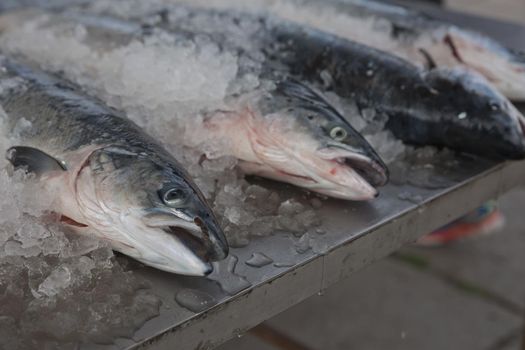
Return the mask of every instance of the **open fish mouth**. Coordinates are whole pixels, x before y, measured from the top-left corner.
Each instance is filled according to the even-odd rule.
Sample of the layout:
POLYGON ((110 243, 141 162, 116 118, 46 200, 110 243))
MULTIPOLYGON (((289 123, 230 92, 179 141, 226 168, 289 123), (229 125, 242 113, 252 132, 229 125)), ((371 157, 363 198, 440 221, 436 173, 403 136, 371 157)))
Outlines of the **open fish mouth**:
POLYGON ((383 186, 388 182, 389 176, 389 172, 388 168, 381 159, 381 158, 374 153, 369 156, 360 153, 343 146, 337 145, 329 145, 328 150, 339 156, 334 157, 332 160, 337 163, 345 165, 351 168, 373 187, 378 187, 383 186))
POLYGON ((214 226, 210 226, 207 220, 196 217, 193 220, 189 219, 182 219, 172 214, 162 213, 153 213, 145 217, 147 227, 159 229, 165 233, 172 237, 184 247, 188 254, 194 257, 187 257, 192 260, 196 259, 205 266, 204 274, 210 274, 213 269, 211 263, 217 261, 224 259, 228 254, 228 246, 219 233, 215 232, 214 226))
POLYGON ((168 226, 162 229, 164 232, 175 237, 187 248, 191 251, 201 260, 206 263, 209 263, 217 259, 213 255, 208 248, 208 246, 205 241, 201 237, 197 236, 194 232, 181 227, 173 226, 168 226))
POLYGON ((203 261, 208 262, 218 261, 224 259, 228 253, 228 248, 216 243, 216 240, 212 239, 214 233, 210 233, 208 228, 202 219, 198 218, 193 219, 193 224, 175 225, 166 226, 161 228, 167 233, 175 237, 190 250, 203 261))
POLYGON ((371 185, 377 187, 384 186, 388 181, 389 176, 388 172, 388 168, 384 167, 380 164, 365 157, 358 156, 354 157, 347 157, 340 159, 335 160, 339 162, 344 162, 344 164, 351 167, 371 185))

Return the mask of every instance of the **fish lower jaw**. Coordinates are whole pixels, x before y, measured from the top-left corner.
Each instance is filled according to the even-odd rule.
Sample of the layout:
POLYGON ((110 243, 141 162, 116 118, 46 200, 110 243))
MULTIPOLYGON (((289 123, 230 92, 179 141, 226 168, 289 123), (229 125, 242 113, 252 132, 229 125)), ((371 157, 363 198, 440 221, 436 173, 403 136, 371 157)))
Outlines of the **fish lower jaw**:
POLYGON ((316 189, 315 192, 334 198, 345 200, 354 201, 366 201, 374 199, 378 196, 379 192, 375 190, 373 190, 368 193, 363 193, 359 194, 355 193, 348 193, 345 191, 339 191, 332 189, 329 188, 325 189, 316 189))
MULTIPOLYGON (((113 250, 117 251, 142 263, 147 266, 155 268, 166 272, 190 276, 206 276, 214 270, 211 262, 202 260, 196 257, 189 259, 178 259, 178 255, 167 252, 160 252, 161 249, 156 249, 143 242, 136 242, 133 244, 123 244, 101 237, 101 239, 105 239, 110 245, 113 250)), ((177 249, 181 255, 186 249, 182 246, 177 249)))
POLYGON ((267 165, 251 162, 243 161, 240 165, 241 170, 246 174, 258 176, 271 179, 277 181, 291 184, 300 187, 312 190, 312 187, 315 187, 319 182, 312 177, 306 175, 302 175, 286 171, 279 169, 275 169, 267 165))
POLYGON ((320 178, 309 177, 309 176, 290 173, 282 170, 278 170, 262 164, 244 161, 239 164, 244 173, 263 177, 282 182, 288 183, 307 190, 339 199, 361 201, 376 198, 378 193, 372 186, 364 184, 361 189, 356 189, 320 178))
POLYGON ((300 181, 304 181, 307 183, 316 184, 319 182, 314 179, 310 177, 302 175, 295 174, 287 172, 280 170, 278 170, 277 173, 283 175, 283 177, 288 177, 295 178, 300 181))

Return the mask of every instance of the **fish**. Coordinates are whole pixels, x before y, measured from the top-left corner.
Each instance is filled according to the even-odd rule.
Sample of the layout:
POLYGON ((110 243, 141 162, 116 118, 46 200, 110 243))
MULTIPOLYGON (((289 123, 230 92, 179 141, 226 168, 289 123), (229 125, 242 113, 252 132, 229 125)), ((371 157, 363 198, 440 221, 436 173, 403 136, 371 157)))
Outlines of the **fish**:
POLYGON ((203 276, 213 272, 212 262, 224 259, 228 253, 228 243, 215 215, 200 191, 187 173, 172 155, 124 115, 80 91, 78 87, 60 77, 42 71, 30 62, 1 56, 0 103, 6 114, 6 135, 17 135, 6 155, 15 168, 21 168, 37 176, 38 183, 49 193, 58 194, 49 208, 60 216, 60 221, 80 234, 93 235, 106 242, 115 250, 157 269, 182 275, 203 276))
POLYGON ((389 172, 385 163, 361 134, 354 129, 348 121, 320 95, 310 87, 292 79, 285 79, 278 82, 271 80, 275 85, 274 89, 259 94, 257 98, 250 98, 242 104, 243 108, 230 112, 226 120, 218 116, 212 117, 208 127, 213 131, 214 137, 231 140, 229 152, 240 160, 240 168, 247 174, 256 175, 288 183, 335 198, 354 200, 368 200, 376 197, 380 194, 376 188, 384 185, 388 182, 389 172))
POLYGON ((436 67, 429 69, 422 69, 399 57, 336 35, 324 32, 312 27, 284 20, 276 16, 235 11, 224 11, 176 5, 166 8, 162 14, 157 16, 157 25, 171 30, 200 31, 219 38, 227 45, 240 45, 246 50, 258 48, 269 58, 265 64, 267 72, 285 70, 296 79, 313 84, 324 91, 332 91, 354 106, 353 111, 366 120, 371 118, 366 115, 386 116, 388 120, 385 127, 405 143, 419 145, 433 145, 496 160, 521 159, 525 156, 525 119, 512 103, 496 89, 480 74, 461 68, 450 68, 436 67), (257 23, 249 30, 243 30, 244 22, 257 23), (239 35, 246 37, 239 40, 239 35))
MULTIPOLYGON (((196 130, 193 126, 191 137, 206 140, 221 140, 214 143, 215 153, 237 157, 241 169, 247 174, 256 175, 287 183, 335 198, 350 200, 367 200, 375 198, 379 193, 377 188, 386 184, 388 180, 388 168, 367 141, 352 126, 316 89, 286 75, 272 74, 260 76, 260 88, 230 96, 227 108, 207 111, 203 122, 196 130)), ((91 49, 102 53, 155 33, 151 26, 109 17, 69 13, 60 16, 48 14, 40 29, 70 23, 74 26, 83 24, 85 31, 82 42, 91 49)), ((78 61, 67 61, 75 70, 91 75, 91 80, 96 82, 92 75, 98 69, 96 59, 85 63, 78 61)), ((175 34, 178 41, 195 42, 195 33, 182 31, 175 34)), ((234 55, 250 60, 248 53, 237 50, 234 55)), ((66 52, 52 52, 53 58, 60 60, 66 52)), ((240 74, 250 71, 250 67, 240 66, 240 74)), ((0 21, 6 27, 7 20, 4 16, 0 21)), ((155 76, 149 76, 147 80, 153 80, 155 76)), ((47 41, 54 40, 48 35, 47 41)), ((188 117, 187 122, 193 120, 188 117)))
POLYGON ((438 146, 493 159, 522 159, 525 155, 525 119, 513 104, 479 74, 462 69, 435 68, 421 71, 406 61, 360 44, 304 27, 279 25, 273 31, 273 39, 278 47, 279 60, 286 61, 293 74, 303 76, 326 85, 340 96, 351 100, 359 111, 372 110, 375 114, 388 116, 386 127, 398 138, 409 144, 438 146))
POLYGON ((286 2, 274 2, 267 7, 268 11, 283 18, 313 27, 393 54, 421 67, 436 67, 451 68, 460 67, 474 70, 482 75, 510 100, 525 101, 525 54, 508 48, 488 36, 435 19, 425 14, 394 4, 381 3, 376 1, 348 0, 323 3, 309 0, 293 0, 286 2))

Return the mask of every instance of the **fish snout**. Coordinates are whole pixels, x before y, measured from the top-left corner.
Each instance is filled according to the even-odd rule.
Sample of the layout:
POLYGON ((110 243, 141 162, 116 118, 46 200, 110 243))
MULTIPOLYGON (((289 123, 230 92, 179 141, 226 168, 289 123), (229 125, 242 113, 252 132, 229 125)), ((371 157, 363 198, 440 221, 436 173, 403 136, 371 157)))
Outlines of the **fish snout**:
POLYGON ((202 261, 208 263, 221 260, 227 257, 229 250, 228 244, 222 230, 215 222, 216 221, 205 216, 201 217, 200 216, 193 219, 193 223, 164 226, 164 231, 171 235, 175 236, 186 248, 202 261))
MULTIPOLYGON (((509 159, 517 160, 525 158, 525 118, 517 108, 508 101, 503 108, 488 116, 491 118, 486 125, 486 132, 487 137, 484 137, 484 146, 489 148, 486 155, 489 158, 500 159, 504 160, 509 159)), ((480 145, 479 140, 473 140, 473 148, 480 145)))
MULTIPOLYGON (((172 266, 179 265, 183 265, 184 272, 176 271, 172 271, 189 275, 206 275, 212 272, 212 267, 211 262, 222 260, 228 255, 229 247, 226 238, 215 217, 211 214, 205 213, 201 215, 187 216, 182 217, 166 211, 155 210, 146 215, 144 220, 147 227, 156 228, 160 229, 174 240, 173 241, 177 246, 178 253, 170 258, 181 261, 174 262, 172 266)), ((171 269, 166 267, 160 269, 169 270, 171 269)), ((171 256, 172 253, 166 253, 171 256)))
POLYGON ((383 186, 388 182, 389 176, 389 172, 388 168, 378 156, 377 159, 367 157, 359 156, 346 156, 344 159, 344 163, 352 168, 371 185, 374 187, 378 187, 383 186))
POLYGON ((343 144, 330 144, 323 152, 331 158, 339 163, 351 168, 373 187, 378 187, 383 186, 389 181, 389 170, 387 166, 372 148, 368 147, 363 150, 356 150, 353 148, 343 144))

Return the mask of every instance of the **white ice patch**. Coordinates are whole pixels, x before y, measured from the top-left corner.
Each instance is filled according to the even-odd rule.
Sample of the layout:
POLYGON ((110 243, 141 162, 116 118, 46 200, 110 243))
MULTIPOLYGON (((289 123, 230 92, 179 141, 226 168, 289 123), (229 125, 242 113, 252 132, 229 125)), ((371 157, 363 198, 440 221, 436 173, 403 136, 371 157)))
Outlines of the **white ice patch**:
POLYGON ((140 125, 150 128, 153 123, 161 127, 153 129, 163 134, 165 140, 173 139, 173 133, 166 135, 166 125, 175 125, 182 130, 193 130, 190 136, 181 141, 186 132, 176 134, 178 143, 182 141, 190 145, 195 145, 206 140, 206 136, 198 133, 202 120, 196 116, 196 112, 221 107, 228 88, 237 75, 237 59, 231 52, 221 51, 214 43, 193 41, 175 42, 175 38, 167 34, 160 34, 147 37, 143 40, 135 40, 110 50, 100 51, 86 43, 86 29, 78 24, 74 30, 65 30, 64 25, 54 26, 48 22, 47 16, 37 16, 12 30, 6 29, 1 40, 2 47, 9 52, 21 53, 35 61, 55 71, 64 71, 69 78, 97 93, 111 105, 127 112, 128 116, 140 125))
POLYGON ((225 96, 228 85, 237 74, 236 58, 228 53, 222 53, 214 44, 206 44, 200 47, 195 43, 191 43, 186 46, 178 46, 171 42, 170 38, 151 37, 142 42, 135 41, 125 47, 117 49, 101 57, 101 62, 97 63, 98 78, 103 79, 102 84, 108 94, 122 98, 123 108, 140 107, 151 110, 171 105, 175 107, 177 103, 196 106, 200 109, 220 105, 225 96))
MULTIPOLYGON (((327 6, 321 2, 312 1, 290 0, 286 1, 278 0, 219 0, 215 1, 203 0, 154 0, 151 6, 145 6, 144 1, 134 0, 122 2, 106 0, 98 0, 93 3, 90 10, 96 13, 110 13, 119 17, 130 18, 150 14, 172 4, 187 4, 191 6, 210 8, 221 10, 238 10, 256 13, 268 13, 290 21, 310 26, 384 51, 393 52, 401 57, 414 60, 420 56, 416 49, 412 49, 402 41, 392 40, 390 36, 392 29, 391 22, 380 17, 350 15, 337 9, 337 6, 327 6)), ((370 4, 359 4, 356 6, 370 6, 370 4)))

